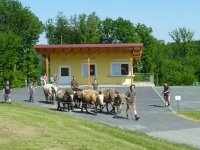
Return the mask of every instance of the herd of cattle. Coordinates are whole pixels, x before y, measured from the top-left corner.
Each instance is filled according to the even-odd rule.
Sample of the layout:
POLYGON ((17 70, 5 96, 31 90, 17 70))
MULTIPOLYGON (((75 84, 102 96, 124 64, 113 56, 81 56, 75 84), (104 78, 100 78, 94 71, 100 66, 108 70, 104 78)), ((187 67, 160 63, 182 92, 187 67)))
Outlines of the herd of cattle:
POLYGON ((45 97, 47 102, 49 101, 53 104, 55 99, 56 102, 57 100, 57 110, 68 109, 68 111, 70 110, 74 110, 74 108, 80 108, 82 113, 83 109, 85 109, 88 114, 88 106, 94 106, 95 110, 95 114, 97 114, 97 110, 99 106, 101 113, 105 106, 107 110, 108 113, 109 111, 108 104, 111 104, 112 108, 113 109, 109 112, 115 112, 115 108, 117 108, 117 112, 121 112, 122 104, 126 101, 125 94, 121 93, 120 93, 113 88, 102 88, 102 89, 98 91, 90 89, 84 90, 79 89, 81 90, 74 91, 70 88, 68 88, 64 90, 58 90, 58 89, 55 85, 51 84, 45 84, 43 88, 45 97), (61 106, 62 103, 62 108, 61 106))

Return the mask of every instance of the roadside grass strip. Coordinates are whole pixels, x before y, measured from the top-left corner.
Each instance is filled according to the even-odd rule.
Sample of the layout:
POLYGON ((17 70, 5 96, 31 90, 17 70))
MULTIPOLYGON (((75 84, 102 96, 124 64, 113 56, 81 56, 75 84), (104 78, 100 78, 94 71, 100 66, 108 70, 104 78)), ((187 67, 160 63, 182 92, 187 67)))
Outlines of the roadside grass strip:
POLYGON ((113 150, 131 150, 135 149, 140 150, 153 150, 157 149, 164 150, 162 149, 169 150, 173 149, 178 150, 182 149, 184 150, 197 149, 195 148, 184 144, 180 144, 163 140, 149 136, 145 134, 139 132, 124 130, 119 128, 90 121, 86 121, 57 111, 53 111, 46 108, 42 108, 35 106, 30 106, 19 104, 14 103, 10 105, 4 103, 0 103, 0 149, 5 150, 38 150, 42 149, 59 150, 87 150, 85 149, 98 150, 106 149, 113 150))
POLYGON ((196 121, 200 121, 200 111, 181 111, 177 113, 179 114, 177 115, 181 115, 189 119, 196 120, 196 121))

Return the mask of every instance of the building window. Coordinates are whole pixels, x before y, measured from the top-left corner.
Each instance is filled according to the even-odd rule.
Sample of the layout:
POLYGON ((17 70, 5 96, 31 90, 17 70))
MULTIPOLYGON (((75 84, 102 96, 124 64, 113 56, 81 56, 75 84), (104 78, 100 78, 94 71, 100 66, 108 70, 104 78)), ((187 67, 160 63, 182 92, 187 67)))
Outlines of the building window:
POLYGON ((61 68, 61 76, 69 76, 69 68, 61 68))
POLYGON ((112 63, 111 68, 111 75, 114 76, 125 76, 129 74, 129 63, 112 63))
MULTIPOLYGON (((88 76, 88 65, 89 64, 86 63, 82 64, 82 76, 88 76)), ((96 76, 96 64, 90 64, 90 76, 96 76)))

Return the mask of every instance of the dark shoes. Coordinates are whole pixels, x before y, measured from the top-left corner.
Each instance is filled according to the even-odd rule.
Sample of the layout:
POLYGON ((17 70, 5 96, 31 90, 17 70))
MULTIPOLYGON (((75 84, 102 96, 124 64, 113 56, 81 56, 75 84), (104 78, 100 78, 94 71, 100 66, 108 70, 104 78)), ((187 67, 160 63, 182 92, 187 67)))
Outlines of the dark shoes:
POLYGON ((170 103, 168 103, 168 106, 166 103, 164 107, 170 106, 170 103))
MULTIPOLYGON (((135 120, 137 121, 141 118, 140 117, 139 118, 136 114, 135 116, 135 120)), ((129 119, 128 114, 126 114, 127 119, 129 119)))
POLYGON ((136 116, 135 119, 137 121, 141 118, 136 116))

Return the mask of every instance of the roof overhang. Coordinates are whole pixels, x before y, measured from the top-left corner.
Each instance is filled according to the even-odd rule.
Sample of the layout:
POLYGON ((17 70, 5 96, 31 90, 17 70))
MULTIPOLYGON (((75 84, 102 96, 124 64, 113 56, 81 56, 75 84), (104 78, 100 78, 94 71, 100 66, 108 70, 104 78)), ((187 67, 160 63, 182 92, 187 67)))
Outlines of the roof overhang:
POLYGON ((133 54, 133 56, 135 60, 139 60, 141 59, 143 44, 141 43, 126 43, 124 44, 69 44, 51 45, 35 45, 34 47, 39 55, 43 55, 60 54, 82 54, 96 54, 107 53, 105 54, 114 53, 128 53, 133 54))

